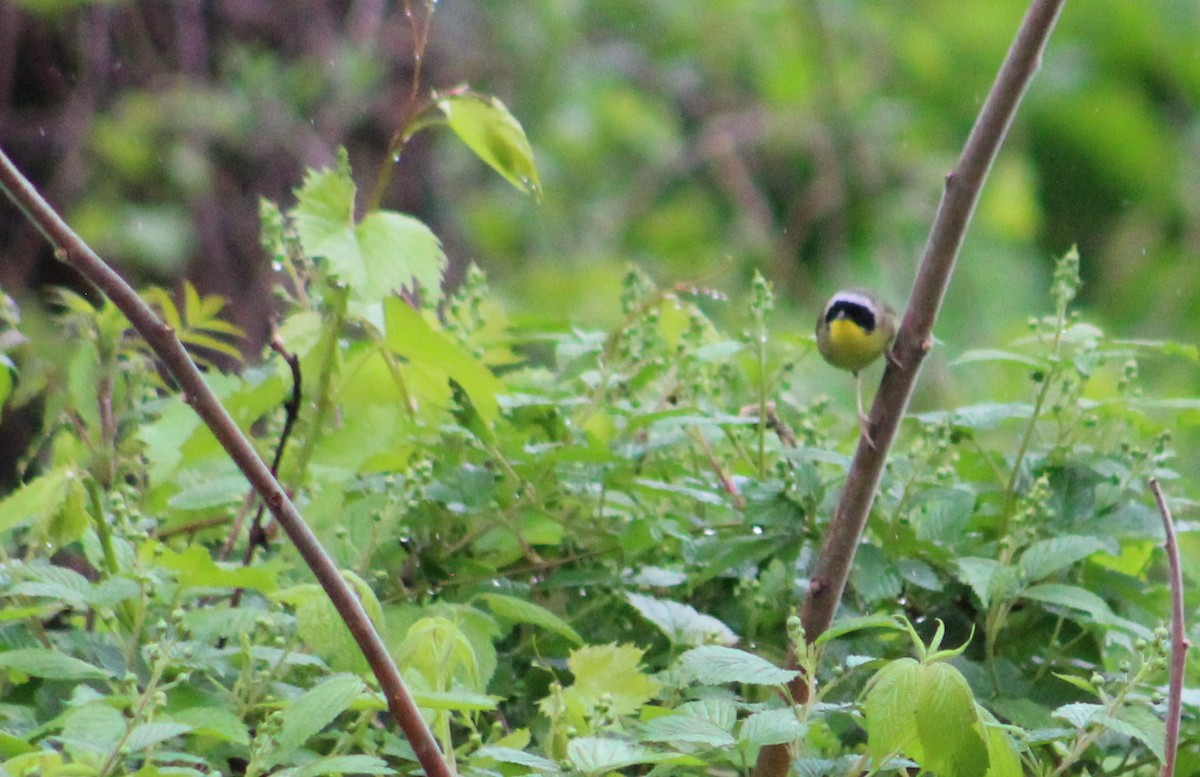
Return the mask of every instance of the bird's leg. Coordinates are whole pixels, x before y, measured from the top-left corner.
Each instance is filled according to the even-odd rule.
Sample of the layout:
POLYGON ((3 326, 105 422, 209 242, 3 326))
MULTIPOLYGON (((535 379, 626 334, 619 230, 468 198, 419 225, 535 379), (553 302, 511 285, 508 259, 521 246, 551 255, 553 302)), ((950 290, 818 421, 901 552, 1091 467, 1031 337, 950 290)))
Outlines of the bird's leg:
POLYGON ((889 363, 896 367, 898 369, 903 369, 904 365, 903 364, 896 355, 894 351, 894 343, 885 350, 885 356, 889 363))
POLYGON ((862 398, 862 384, 861 373, 855 372, 857 413, 860 423, 861 434, 871 448, 874 449, 875 445, 870 434, 869 416, 865 413, 862 398))

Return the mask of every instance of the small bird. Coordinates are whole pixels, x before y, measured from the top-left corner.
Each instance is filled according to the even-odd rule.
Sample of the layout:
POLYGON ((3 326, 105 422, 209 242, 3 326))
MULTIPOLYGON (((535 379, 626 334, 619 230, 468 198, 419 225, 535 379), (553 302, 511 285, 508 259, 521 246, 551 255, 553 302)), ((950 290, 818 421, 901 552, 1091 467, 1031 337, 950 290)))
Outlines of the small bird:
POLYGON ((859 288, 838 291, 827 303, 817 321, 816 334, 818 349, 825 360, 834 367, 852 372, 856 382, 856 405, 863 435, 869 444, 874 447, 869 432, 868 418, 863 409, 861 371, 889 349, 897 331, 896 313, 872 291, 859 288))

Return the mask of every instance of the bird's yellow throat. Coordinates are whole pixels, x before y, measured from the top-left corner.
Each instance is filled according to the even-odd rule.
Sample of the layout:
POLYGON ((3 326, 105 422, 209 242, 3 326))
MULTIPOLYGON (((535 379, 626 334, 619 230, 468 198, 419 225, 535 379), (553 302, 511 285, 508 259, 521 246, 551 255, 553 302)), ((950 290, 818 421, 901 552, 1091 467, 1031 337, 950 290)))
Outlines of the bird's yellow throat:
POLYGON ((886 346, 885 335, 878 327, 869 333, 851 319, 839 318, 829 322, 829 339, 831 346, 827 357, 831 363, 840 368, 857 372, 878 357, 886 346))

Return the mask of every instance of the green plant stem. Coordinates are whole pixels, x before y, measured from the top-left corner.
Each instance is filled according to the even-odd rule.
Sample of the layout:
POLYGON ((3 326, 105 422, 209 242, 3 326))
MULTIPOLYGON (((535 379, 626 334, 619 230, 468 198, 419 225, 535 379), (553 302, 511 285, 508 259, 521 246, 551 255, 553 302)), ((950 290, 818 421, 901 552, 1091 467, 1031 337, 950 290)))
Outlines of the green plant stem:
POLYGON ((429 777, 453 777, 386 647, 362 605, 257 451, 216 397, 185 350, 173 329, 161 320, 128 283, 106 264, 62 219, 0 149, 0 186, 55 248, 55 255, 78 271, 113 301, 152 349, 181 388, 184 400, 197 412, 267 505, 336 607, 379 682, 388 705, 429 777))
POLYGON ((316 404, 308 430, 298 454, 294 473, 291 480, 291 490, 295 491, 304 485, 308 467, 323 429, 333 409, 331 389, 338 353, 338 342, 345 324, 347 305, 347 295, 341 291, 333 292, 330 318, 323 337, 314 399, 316 404))
MULTIPOLYGON (((869 417, 871 444, 861 437, 833 518, 811 571, 810 584, 800 613, 807 639, 812 641, 829 627, 840 602, 892 442, 913 393, 923 358, 933 346, 932 329, 943 301, 967 229, 986 178, 1026 90, 1040 64, 1042 52, 1066 0, 1033 0, 976 120, 956 166, 945 178, 945 189, 931 228, 909 301, 869 417)), ((773 745, 762 748, 756 768, 757 777, 782 777, 788 772, 790 761, 786 745, 773 745)), ((803 693, 803 678, 796 678, 793 694, 803 693)))

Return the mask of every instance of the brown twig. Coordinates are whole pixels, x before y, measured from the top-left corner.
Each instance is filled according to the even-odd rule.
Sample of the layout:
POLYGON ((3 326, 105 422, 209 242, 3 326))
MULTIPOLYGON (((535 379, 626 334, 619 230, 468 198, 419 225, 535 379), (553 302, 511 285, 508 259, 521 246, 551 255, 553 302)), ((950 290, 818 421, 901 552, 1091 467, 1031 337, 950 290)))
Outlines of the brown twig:
MULTIPOLYGON (((901 326, 869 418, 869 433, 874 446, 861 437, 834 516, 812 570, 809 589, 800 612, 806 638, 811 643, 830 626, 841 598, 880 480, 886 456, 912 394, 923 358, 932 347, 932 329, 943 300, 966 230, 988 172, 1011 123, 1021 99, 1039 65, 1042 51, 1066 0, 1033 0, 970 134, 955 168, 946 176, 944 193, 933 223, 901 326)), ((782 777, 789 768, 787 745, 775 745, 762 748, 755 770, 756 777, 782 777)), ((804 677, 798 677, 791 688, 794 698, 803 703, 804 677)))
POLYGON ((1170 632, 1170 665, 1165 743, 1165 759, 1160 773, 1161 777, 1173 777, 1175 772, 1182 712, 1182 694, 1186 655, 1191 643, 1185 636, 1183 583, 1180 559, 1172 515, 1157 479, 1150 478, 1149 487, 1154 496, 1163 522, 1165 533, 1164 549, 1168 559, 1172 609, 1170 632))
POLYGON ((388 705, 429 777, 454 777, 450 769, 363 606, 262 459, 211 390, 172 328, 159 319, 131 286, 106 264, 62 219, 0 149, 0 186, 54 247, 56 256, 73 267, 111 299, 153 350, 182 389, 184 400, 198 413, 280 523, 346 623, 378 681, 388 705))

